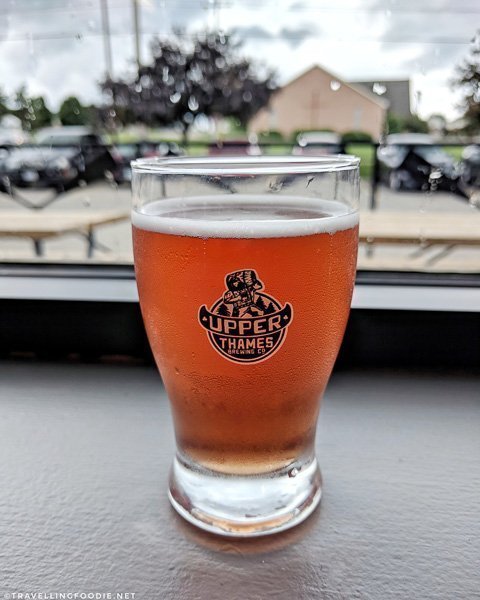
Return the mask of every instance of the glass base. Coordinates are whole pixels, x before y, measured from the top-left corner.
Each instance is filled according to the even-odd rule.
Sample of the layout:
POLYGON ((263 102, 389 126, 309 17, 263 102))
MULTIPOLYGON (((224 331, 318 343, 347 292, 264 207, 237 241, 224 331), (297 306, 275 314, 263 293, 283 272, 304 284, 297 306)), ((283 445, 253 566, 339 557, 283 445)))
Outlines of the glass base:
POLYGON ((319 503, 321 498, 321 476, 316 457, 306 463, 289 465, 288 468, 270 473, 248 476, 224 475, 184 461, 178 455, 174 460, 170 474, 169 499, 176 511, 189 522, 200 528, 210 532, 226 536, 239 537, 252 537, 276 533, 292 527, 300 523, 310 515, 319 503))

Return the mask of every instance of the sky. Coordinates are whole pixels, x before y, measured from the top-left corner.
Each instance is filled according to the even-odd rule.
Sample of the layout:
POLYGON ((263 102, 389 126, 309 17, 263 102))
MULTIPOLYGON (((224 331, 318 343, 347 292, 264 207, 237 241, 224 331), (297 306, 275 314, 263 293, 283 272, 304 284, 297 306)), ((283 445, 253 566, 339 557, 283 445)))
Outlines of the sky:
MULTIPOLYGON (((452 91, 450 83, 455 67, 468 53, 470 43, 480 25, 480 4, 476 0, 317 0, 138 0, 141 36, 141 58, 146 64, 150 57, 149 46, 154 35, 167 36, 176 28, 181 28, 186 34, 215 28, 234 33, 242 43, 242 54, 276 70, 279 84, 283 84, 314 64, 319 64, 343 80, 410 79, 412 84, 412 107, 423 119, 434 113, 444 114, 449 120, 459 116, 459 94, 452 91)), ((98 83, 106 73, 101 13, 102 1, 108 5, 114 77, 125 76, 134 69, 133 0, 0 0, 0 90, 8 95, 24 83, 31 95, 44 95, 52 109, 56 110, 63 97, 74 94, 85 102, 98 102, 100 98, 98 83)))

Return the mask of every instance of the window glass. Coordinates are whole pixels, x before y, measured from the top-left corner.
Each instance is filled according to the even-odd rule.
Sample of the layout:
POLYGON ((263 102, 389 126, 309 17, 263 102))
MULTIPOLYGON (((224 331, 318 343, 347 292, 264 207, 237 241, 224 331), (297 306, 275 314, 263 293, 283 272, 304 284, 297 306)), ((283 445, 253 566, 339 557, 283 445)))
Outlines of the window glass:
POLYGON ((361 218, 359 264, 360 269, 480 273, 480 35, 476 30, 480 8, 473 0, 427 0, 423 3, 391 0, 207 0, 11 0, 2 3, 0 25, 0 262, 132 263, 130 224, 130 161, 140 157, 195 155, 315 155, 350 153, 361 156, 361 218))

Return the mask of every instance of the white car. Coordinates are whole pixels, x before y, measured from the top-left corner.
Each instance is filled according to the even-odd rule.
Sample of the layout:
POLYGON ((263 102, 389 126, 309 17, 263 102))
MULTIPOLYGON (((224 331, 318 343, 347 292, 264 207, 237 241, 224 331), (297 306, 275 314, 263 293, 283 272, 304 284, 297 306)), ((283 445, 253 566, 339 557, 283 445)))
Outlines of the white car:
POLYGON ((344 146, 342 142, 342 138, 338 133, 330 132, 307 132, 298 135, 296 143, 292 151, 292 155, 297 156, 306 156, 325 155, 340 154, 344 152, 344 146))
POLYGON ((16 146, 30 141, 30 137, 22 128, 20 119, 19 119, 13 115, 5 115, 0 121, 0 146, 16 146))

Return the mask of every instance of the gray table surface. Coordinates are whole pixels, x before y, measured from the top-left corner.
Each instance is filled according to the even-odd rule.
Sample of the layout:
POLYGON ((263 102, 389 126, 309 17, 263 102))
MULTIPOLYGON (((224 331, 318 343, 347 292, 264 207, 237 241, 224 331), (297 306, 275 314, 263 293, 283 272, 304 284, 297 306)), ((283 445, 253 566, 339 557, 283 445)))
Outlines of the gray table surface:
POLYGON ((324 494, 320 509, 302 525, 283 534, 254 540, 237 541, 206 534, 183 522, 170 507, 166 497, 167 474, 174 444, 168 404, 157 373, 150 367, 36 364, 7 362, 0 364, 0 600, 8 593, 135 593, 134 600, 155 599, 205 600, 308 599, 480 599, 480 378, 473 375, 376 371, 339 373, 333 376, 322 408, 318 436, 318 453, 324 477, 324 494))

